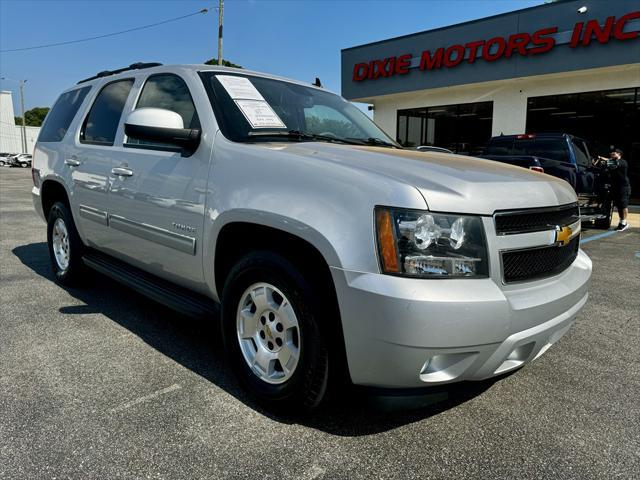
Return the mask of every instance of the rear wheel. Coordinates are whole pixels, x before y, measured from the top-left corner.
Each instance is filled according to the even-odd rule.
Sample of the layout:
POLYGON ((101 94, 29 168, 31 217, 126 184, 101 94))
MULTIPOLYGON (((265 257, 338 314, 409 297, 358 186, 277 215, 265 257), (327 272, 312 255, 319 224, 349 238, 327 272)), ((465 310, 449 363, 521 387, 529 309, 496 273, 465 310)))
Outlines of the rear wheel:
POLYGON ((66 205, 61 202, 56 202, 51 208, 48 215, 47 233, 48 245, 52 268, 58 282, 65 285, 74 285, 83 277, 85 270, 82 258, 84 247, 76 229, 71 213, 66 205))
POLYGON ((5 166, 5 162, 4 160, 0 160, 0 167, 1 167, 5 166))
POLYGON ((294 265, 282 256, 271 252, 263 251, 252 253, 242 258, 231 271, 224 288, 222 301, 223 333, 225 348, 230 364, 244 388, 258 400, 271 406, 298 409, 311 409, 318 406, 324 398, 329 378, 329 355, 319 316, 320 304, 311 285, 294 265))

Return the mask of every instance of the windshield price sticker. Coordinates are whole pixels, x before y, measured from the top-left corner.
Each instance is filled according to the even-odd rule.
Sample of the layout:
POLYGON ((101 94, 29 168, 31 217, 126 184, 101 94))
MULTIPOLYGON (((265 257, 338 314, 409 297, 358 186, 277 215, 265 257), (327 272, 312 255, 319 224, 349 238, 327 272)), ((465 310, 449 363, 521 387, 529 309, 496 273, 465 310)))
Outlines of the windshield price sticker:
POLYGON ((232 99, 258 100, 265 101, 263 97, 248 78, 242 77, 223 75, 218 75, 217 78, 223 86, 232 99))
POLYGON ((267 102, 263 100, 246 100, 235 100, 236 104, 244 115, 247 120, 253 128, 285 128, 286 126, 267 102))

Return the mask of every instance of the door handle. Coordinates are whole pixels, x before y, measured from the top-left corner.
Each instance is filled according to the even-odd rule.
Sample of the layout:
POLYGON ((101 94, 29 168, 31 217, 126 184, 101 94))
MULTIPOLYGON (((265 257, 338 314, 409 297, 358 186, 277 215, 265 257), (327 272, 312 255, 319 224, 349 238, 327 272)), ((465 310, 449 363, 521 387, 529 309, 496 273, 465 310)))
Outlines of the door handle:
POLYGON ((70 158, 68 158, 64 160, 65 165, 72 167, 77 167, 81 165, 81 162, 78 160, 70 158))
POLYGON ((111 173, 118 176, 127 177, 133 176, 134 172, 131 170, 127 168, 121 167, 116 167, 111 170, 111 173))

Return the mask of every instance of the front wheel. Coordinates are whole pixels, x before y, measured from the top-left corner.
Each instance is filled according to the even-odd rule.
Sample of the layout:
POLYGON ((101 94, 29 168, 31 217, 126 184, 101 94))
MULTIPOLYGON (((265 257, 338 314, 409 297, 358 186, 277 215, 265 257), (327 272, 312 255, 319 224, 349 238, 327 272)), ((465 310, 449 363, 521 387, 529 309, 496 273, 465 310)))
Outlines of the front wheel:
POLYGON ((264 251, 248 254, 237 263, 230 273, 224 288, 222 299, 223 338, 228 359, 242 386, 258 400, 271 406, 295 409, 311 409, 317 407, 324 398, 328 382, 329 370, 329 356, 319 317, 320 303, 311 285, 294 265, 278 254, 264 251))
POLYGON ((75 226, 71 213, 66 205, 61 202, 56 202, 51 208, 48 215, 47 232, 48 247, 51 261, 52 269, 58 282, 64 285, 74 285, 83 277, 85 270, 82 258, 84 247, 75 226))

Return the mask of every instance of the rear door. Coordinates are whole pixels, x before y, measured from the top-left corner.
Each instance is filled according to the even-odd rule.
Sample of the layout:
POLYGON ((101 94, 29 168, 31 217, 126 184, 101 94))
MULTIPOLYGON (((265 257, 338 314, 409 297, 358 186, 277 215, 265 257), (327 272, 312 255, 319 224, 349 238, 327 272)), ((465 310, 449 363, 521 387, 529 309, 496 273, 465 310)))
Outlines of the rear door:
MULTIPOLYGON (((186 156, 176 147, 160 143, 146 142, 126 137, 113 168, 125 169, 127 176, 111 175, 109 226, 113 233, 113 253, 149 272, 196 290, 203 283, 202 256, 202 235, 210 150, 203 141, 192 155, 186 156)), ((137 98, 133 100, 127 110, 147 107, 158 108, 174 111, 182 117, 185 128, 200 128, 200 117, 194 103, 191 91, 197 85, 188 86, 184 78, 173 73, 161 73, 140 78, 141 88, 136 92, 137 98)))
POLYGON ((114 146, 123 109, 134 83, 134 78, 112 81, 103 86, 95 96, 88 112, 82 121, 78 134, 68 146, 65 162, 70 167, 73 184, 73 193, 74 217, 84 238, 90 245, 103 248, 109 245, 108 214, 109 206, 108 191, 113 159, 116 150, 114 146))

